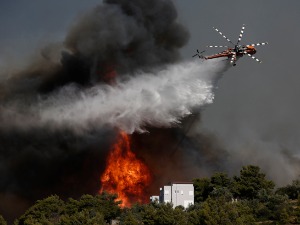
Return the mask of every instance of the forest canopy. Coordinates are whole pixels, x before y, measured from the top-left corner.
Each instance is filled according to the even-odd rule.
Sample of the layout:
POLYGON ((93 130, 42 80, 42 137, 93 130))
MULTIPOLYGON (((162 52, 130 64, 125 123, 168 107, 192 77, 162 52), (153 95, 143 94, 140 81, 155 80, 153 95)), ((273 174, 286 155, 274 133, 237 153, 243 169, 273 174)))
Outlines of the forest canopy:
MULTIPOLYGON (((84 195, 77 199, 70 198, 64 201, 58 195, 53 195, 38 201, 21 216, 15 220, 14 225, 53 224, 111 224, 113 220, 119 224, 178 224, 182 225, 193 224, 215 225, 222 224, 300 224, 300 181, 296 180, 286 186, 275 189, 275 185, 273 181, 267 179, 265 174, 257 166, 250 165, 242 167, 239 176, 229 177, 225 172, 218 172, 209 177, 197 178, 193 180, 195 191, 195 204, 185 208, 181 206, 174 207, 169 203, 150 202, 146 204, 135 203, 131 208, 120 208, 120 201, 117 201, 117 195, 106 193, 99 194, 95 196, 89 195, 84 195)), ((0 225, 6 225, 4 218, 0 214, 0 225)))

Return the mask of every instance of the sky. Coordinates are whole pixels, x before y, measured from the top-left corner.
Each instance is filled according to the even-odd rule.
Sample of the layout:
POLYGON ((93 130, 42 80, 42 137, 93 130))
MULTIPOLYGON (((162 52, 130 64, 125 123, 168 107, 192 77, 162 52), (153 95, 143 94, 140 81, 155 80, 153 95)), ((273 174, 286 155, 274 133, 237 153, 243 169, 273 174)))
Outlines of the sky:
MULTIPOLYGON (((243 165, 251 163, 259 165, 266 171, 270 171, 272 178, 280 184, 288 182, 291 177, 298 178, 300 173, 299 168, 300 157, 299 146, 300 124, 298 116, 300 112, 299 94, 299 77, 298 66, 299 58, 298 53, 300 49, 298 42, 300 33, 299 23, 300 19, 299 9, 300 5, 299 1, 251 1, 226 1, 188 1, 189 3, 177 0, 177 4, 180 12, 180 17, 189 28, 191 35, 190 42, 182 52, 187 59, 195 49, 204 50, 206 45, 222 45, 227 44, 225 39, 212 29, 213 25, 219 29, 234 42, 238 37, 242 24, 247 25, 241 44, 247 44, 267 41, 270 45, 258 47, 256 57, 263 61, 261 65, 247 57, 240 59, 237 66, 228 71, 218 85, 214 103, 203 110, 202 124, 199 129, 204 129, 215 134, 227 146, 227 150, 231 153, 232 165, 243 165)), ((209 51, 217 54, 218 50, 213 49, 209 51)))
MULTIPOLYGON (((241 44, 247 44, 267 41, 270 45, 257 47, 257 57, 264 62, 260 64, 246 56, 237 62, 237 66, 228 70, 218 85, 215 95, 214 103, 202 109, 202 121, 194 125, 194 129, 211 133, 225 146, 230 156, 228 172, 235 175, 242 166, 250 163, 259 165, 272 178, 280 185, 288 182, 300 175, 300 157, 299 148, 300 124, 299 120, 300 108, 298 97, 300 93, 298 65, 299 59, 298 53, 300 49, 298 42, 300 33, 299 20, 300 1, 296 0, 290 0, 285 2, 278 0, 253 1, 237 0, 220 1, 180 0, 174 0, 178 13, 178 18, 188 29, 190 33, 190 39, 188 43, 181 51, 184 60, 191 60, 197 49, 204 50, 206 45, 226 45, 226 40, 213 30, 213 26, 218 28, 234 42, 237 40, 242 24, 247 25, 241 44)), ((41 1, 35 0, 25 1, 0 1, 0 70, 6 70, 8 65, 12 64, 17 68, 26 62, 26 58, 35 54, 35 50, 48 43, 63 40, 68 29, 77 17, 102 1, 90 0, 83 1, 77 0, 67 0, 41 1)), ((205 54, 219 53, 219 49, 209 49, 205 54)))

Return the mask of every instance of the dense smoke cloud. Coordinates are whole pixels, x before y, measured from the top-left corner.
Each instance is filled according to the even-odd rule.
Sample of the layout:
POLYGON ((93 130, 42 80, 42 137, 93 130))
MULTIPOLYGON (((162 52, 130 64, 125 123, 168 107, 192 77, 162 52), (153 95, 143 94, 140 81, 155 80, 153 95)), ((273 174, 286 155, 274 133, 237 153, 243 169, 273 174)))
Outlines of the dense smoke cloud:
POLYGON ((94 9, 83 17, 71 30, 66 38, 65 44, 67 48, 84 59, 93 64, 90 71, 92 74, 100 70, 106 69, 107 66, 114 66, 118 73, 125 73, 139 69, 151 68, 153 66, 176 61, 179 57, 178 48, 182 47, 187 41, 189 36, 187 30, 180 24, 176 22, 177 13, 172 2, 168 1, 108 1, 103 5, 94 9))
POLYGON ((187 123, 181 120, 204 105, 213 102, 215 84, 226 67, 224 63, 213 62, 201 63, 199 61, 178 63, 180 56, 178 50, 187 42, 189 35, 187 31, 177 20, 177 13, 172 2, 168 0, 130 1, 107 1, 86 13, 74 23, 67 35, 63 45, 59 44, 48 45, 41 50, 40 57, 35 57, 26 68, 8 75, 1 71, 0 116, 0 171, 1 175, 0 188, 0 212, 10 219, 19 214, 34 201, 51 194, 58 194, 62 197, 76 197, 85 193, 97 193, 100 188, 100 176, 104 168, 107 153, 115 139, 119 128, 129 133, 147 131, 143 134, 134 133, 133 144, 137 156, 143 158, 157 178, 150 189, 158 190, 159 185, 172 179, 190 179, 199 172, 191 166, 203 162, 197 168, 204 169, 206 163, 212 169, 221 158, 200 147, 203 145, 218 149, 219 147, 212 144, 213 137, 201 137, 203 143, 199 145, 193 138, 183 138, 185 131, 180 129, 187 123), (157 154, 161 154, 161 159, 172 158, 172 163, 168 164, 164 161, 157 161, 157 154), (157 145, 157 137, 164 139, 164 144, 157 145), (192 172, 190 177, 185 177, 186 172, 192 172), (10 201, 21 206, 17 209, 10 201), (203 153, 202 159, 194 156, 203 153), (171 129, 163 129, 160 127, 175 127, 171 129))
POLYGON ((219 141, 213 134, 194 132, 193 125, 199 124, 202 121, 199 112, 183 119, 182 123, 179 127, 175 127, 171 129, 149 128, 149 133, 140 134, 136 133, 133 134, 133 150, 147 162, 154 176, 153 183, 150 187, 150 193, 158 194, 158 187, 160 187, 171 182, 181 181, 190 181, 195 178, 209 176, 214 172, 225 171, 228 167, 228 163, 230 156, 219 141))
POLYGON ((63 46, 56 44, 51 44, 43 48, 41 52, 42 57, 29 65, 26 69, 11 76, 12 78, 4 84, 10 88, 2 86, 1 90, 7 90, 10 94, 22 92, 23 95, 27 92, 47 93, 67 84, 74 83, 84 86, 88 86, 101 82, 110 83, 116 75, 120 75, 133 72, 139 70, 150 70, 155 66, 174 62, 179 59, 179 48, 185 45, 189 38, 189 33, 181 24, 177 22, 177 13, 172 2, 168 0, 158 1, 106 1, 102 4, 86 13, 77 20, 67 34, 63 46), (62 51, 61 58, 57 60, 58 56, 57 51, 60 47, 62 51), (13 89, 13 91, 7 89, 13 89))

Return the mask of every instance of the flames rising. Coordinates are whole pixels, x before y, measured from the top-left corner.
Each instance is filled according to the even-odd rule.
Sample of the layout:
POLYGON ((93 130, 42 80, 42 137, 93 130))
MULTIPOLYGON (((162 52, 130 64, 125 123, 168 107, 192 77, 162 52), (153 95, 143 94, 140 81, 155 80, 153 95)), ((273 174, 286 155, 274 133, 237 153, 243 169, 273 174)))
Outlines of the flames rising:
POLYGON ((136 202, 145 203, 149 200, 145 192, 146 188, 150 184, 151 180, 151 173, 146 164, 136 157, 136 155, 131 151, 130 146, 130 139, 128 135, 124 132, 120 132, 119 137, 117 141, 113 146, 108 156, 106 168, 104 172, 101 177, 102 188, 101 188, 100 192, 106 191, 112 193, 118 194, 118 200, 122 200, 121 207, 130 207, 132 203, 136 202))

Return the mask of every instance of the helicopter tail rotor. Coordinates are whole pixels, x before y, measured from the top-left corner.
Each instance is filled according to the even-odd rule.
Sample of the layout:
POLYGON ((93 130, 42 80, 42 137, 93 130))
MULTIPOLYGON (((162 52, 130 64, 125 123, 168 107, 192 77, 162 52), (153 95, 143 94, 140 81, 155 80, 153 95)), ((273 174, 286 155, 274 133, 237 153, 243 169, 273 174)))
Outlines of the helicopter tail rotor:
POLYGON ((202 58, 206 58, 201 54, 205 52, 205 50, 200 52, 199 52, 198 48, 196 51, 198 52, 194 55, 192 56, 194 57, 199 56, 197 57, 204 59, 202 58))

